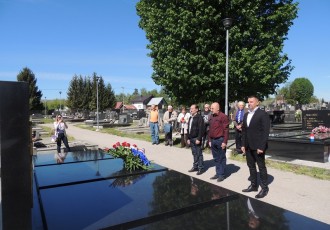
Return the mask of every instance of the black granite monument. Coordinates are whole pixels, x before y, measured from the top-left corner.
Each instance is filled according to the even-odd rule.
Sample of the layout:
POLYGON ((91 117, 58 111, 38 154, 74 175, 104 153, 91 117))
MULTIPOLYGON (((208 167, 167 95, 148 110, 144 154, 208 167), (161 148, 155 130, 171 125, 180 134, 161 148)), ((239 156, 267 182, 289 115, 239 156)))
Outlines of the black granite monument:
POLYGON ((135 171, 129 172, 122 169, 123 163, 121 159, 115 159, 101 151, 92 151, 84 158, 84 152, 71 153, 65 160, 63 164, 55 164, 54 153, 37 155, 35 160, 34 181, 34 190, 33 229, 40 229, 117 229, 154 229, 158 230, 167 229, 247 229, 251 227, 274 230, 283 229, 287 230, 292 229, 328 229, 329 225, 239 194, 221 187, 180 173, 155 164, 150 171, 135 171))
POLYGON ((31 229, 32 186, 32 166, 31 162, 32 156, 32 141, 31 134, 32 132, 29 121, 29 99, 28 84, 24 82, 8 82, 0 81, 0 144, 1 166, 1 179, 2 211, 2 229, 31 229))

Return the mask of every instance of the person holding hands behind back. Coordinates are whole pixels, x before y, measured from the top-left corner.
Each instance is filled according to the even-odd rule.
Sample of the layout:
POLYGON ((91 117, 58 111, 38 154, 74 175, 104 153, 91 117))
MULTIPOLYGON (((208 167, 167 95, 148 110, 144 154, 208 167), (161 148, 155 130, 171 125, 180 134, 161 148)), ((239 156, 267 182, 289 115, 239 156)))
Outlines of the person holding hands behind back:
POLYGON ((69 146, 68 144, 68 140, 66 134, 66 130, 68 127, 67 125, 60 114, 56 116, 56 120, 54 123, 55 133, 57 145, 57 151, 59 156, 62 157, 61 150, 61 142, 63 141, 64 144, 67 150, 67 152, 69 152, 71 151, 69 146))

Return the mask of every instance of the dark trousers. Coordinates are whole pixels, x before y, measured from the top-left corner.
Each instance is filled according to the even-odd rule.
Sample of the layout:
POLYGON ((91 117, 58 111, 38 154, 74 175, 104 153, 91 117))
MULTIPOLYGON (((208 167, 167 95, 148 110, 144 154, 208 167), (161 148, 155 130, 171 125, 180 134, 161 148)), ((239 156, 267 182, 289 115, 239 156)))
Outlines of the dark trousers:
POLYGON ((63 134, 65 133, 58 133, 57 144, 57 152, 60 153, 61 153, 61 142, 63 141, 64 144, 68 152, 70 152, 71 151, 69 146, 68 144, 68 140, 66 135, 63 134))
POLYGON ((221 145, 224 139, 222 136, 221 138, 213 139, 211 139, 211 148, 214 161, 215 161, 216 173, 219 177, 225 177, 226 156, 226 149, 222 149, 221 145))
POLYGON ((202 148, 206 148, 210 146, 209 145, 208 137, 209 139, 208 135, 209 131, 208 128, 205 132, 205 133, 202 139, 202 148))
POLYGON ((165 143, 172 142, 172 130, 171 132, 165 133, 165 143))
POLYGON ((191 140, 190 138, 190 144, 192 152, 193 158, 193 166, 194 168, 198 168, 199 170, 204 168, 203 156, 201 146, 201 142, 200 144, 196 144, 196 138, 192 138, 191 140))
POLYGON ((181 147, 188 147, 187 144, 187 138, 188 140, 187 134, 181 134, 181 147))
POLYGON ((242 131, 239 130, 235 128, 235 137, 236 149, 241 151, 242 143, 242 131))
POLYGON ((260 179, 261 183, 260 185, 262 189, 267 189, 268 187, 268 178, 267 169, 265 163, 265 153, 261 154, 257 154, 257 150, 255 150, 247 149, 246 157, 247 159, 247 164, 249 168, 250 174, 251 185, 255 187, 259 186, 258 185, 257 179, 257 175, 256 162, 257 164, 259 169, 260 175, 260 179))

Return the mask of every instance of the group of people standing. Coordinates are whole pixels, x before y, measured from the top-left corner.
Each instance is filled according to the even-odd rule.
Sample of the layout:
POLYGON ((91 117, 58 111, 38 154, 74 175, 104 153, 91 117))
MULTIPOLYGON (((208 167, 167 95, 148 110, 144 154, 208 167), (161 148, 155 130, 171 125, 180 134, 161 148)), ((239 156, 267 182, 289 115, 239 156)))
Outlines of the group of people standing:
MULTIPOLYGON (((172 126, 175 121, 179 122, 180 126, 181 140, 181 147, 190 147, 193 155, 193 166, 188 172, 196 172, 198 176, 204 173, 203 148, 210 147, 215 164, 215 175, 210 178, 212 180, 223 181, 226 177, 225 173, 226 161, 226 152, 229 135, 229 125, 230 121, 227 115, 221 112, 219 103, 215 102, 210 105, 205 103, 203 112, 199 112, 199 108, 197 104, 190 105, 190 113, 186 112, 186 108, 182 108, 181 112, 178 117, 172 106, 169 106, 163 117, 165 136, 165 145, 173 146, 172 133, 172 126)), ((249 179, 252 183, 246 188, 241 191, 248 192, 258 191, 258 185, 256 163, 260 172, 260 181, 261 191, 254 197, 263 198, 269 193, 267 169, 265 163, 265 152, 267 149, 267 143, 270 127, 270 122, 268 114, 263 110, 259 108, 259 100, 255 95, 248 97, 248 110, 243 102, 239 102, 237 110, 233 117, 233 121, 235 129, 235 133, 236 151, 246 156, 248 166, 250 173, 249 179)), ((153 119, 152 111, 159 113, 154 104, 149 117, 152 140, 152 144, 159 144, 158 128, 158 119, 153 119)))

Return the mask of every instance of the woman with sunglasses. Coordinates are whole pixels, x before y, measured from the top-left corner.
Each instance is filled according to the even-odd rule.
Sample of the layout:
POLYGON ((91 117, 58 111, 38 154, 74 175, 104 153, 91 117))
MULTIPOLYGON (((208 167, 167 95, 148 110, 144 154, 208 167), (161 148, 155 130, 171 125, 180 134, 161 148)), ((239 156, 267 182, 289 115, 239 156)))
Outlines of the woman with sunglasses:
POLYGON ((61 142, 63 141, 64 144, 67 150, 67 152, 69 152, 71 151, 69 146, 68 144, 68 140, 66 134, 66 130, 68 127, 63 118, 61 115, 57 115, 56 117, 56 121, 54 123, 55 133, 57 145, 57 149, 58 155, 62 157, 61 152, 61 142))

